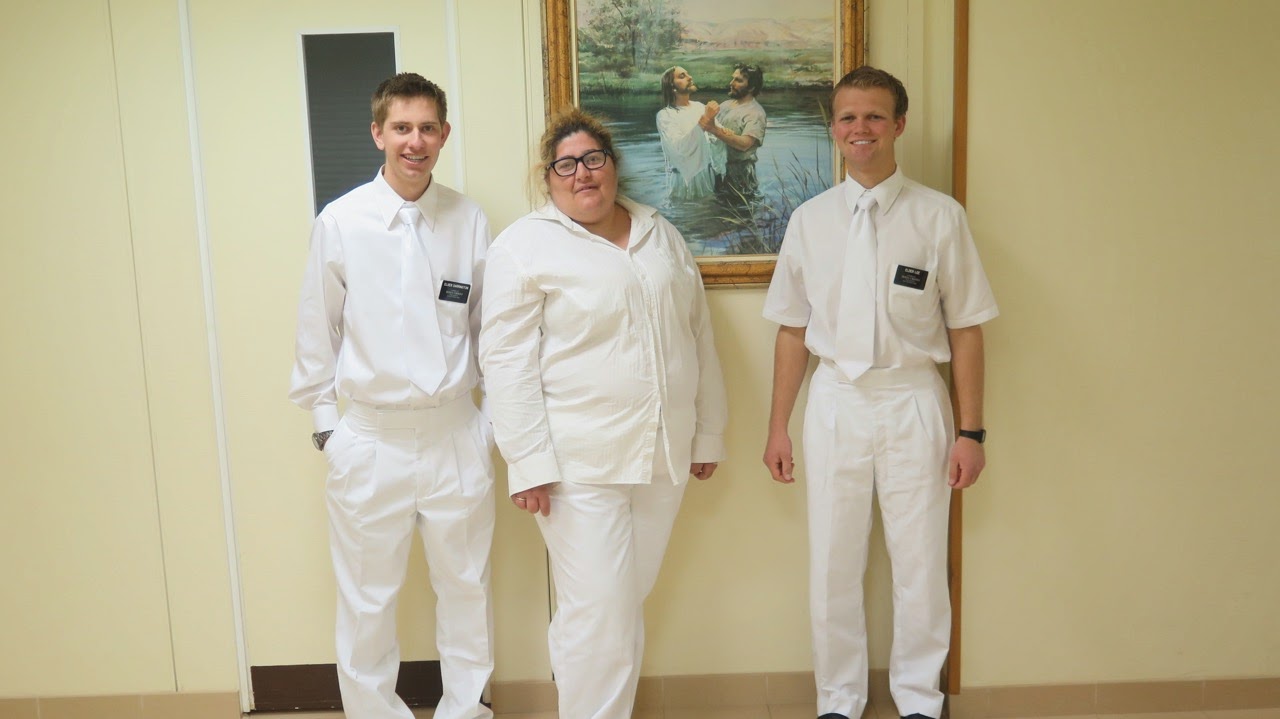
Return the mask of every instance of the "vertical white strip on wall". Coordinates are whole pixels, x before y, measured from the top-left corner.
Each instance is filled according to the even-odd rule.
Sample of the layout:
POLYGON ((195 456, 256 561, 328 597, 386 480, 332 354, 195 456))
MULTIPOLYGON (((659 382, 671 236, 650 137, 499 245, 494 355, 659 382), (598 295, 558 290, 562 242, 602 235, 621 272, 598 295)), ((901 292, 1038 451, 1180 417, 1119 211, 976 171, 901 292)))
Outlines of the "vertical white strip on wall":
MULTIPOLYGON (((537 151, 532 149, 536 138, 540 137, 545 127, 543 60, 542 8, 544 3, 539 0, 522 0, 522 10, 524 19, 522 36, 525 78, 525 96, 526 138, 525 145, 535 157, 537 151)), ((532 187, 526 181, 526 199, 531 211, 538 203, 537 199, 532 193, 532 187)))
POLYGON ((454 188, 465 195, 467 189, 467 180, 465 168, 465 141, 463 115, 463 100, 461 74, 461 45, 458 0, 445 0, 445 20, 449 87, 447 100, 450 108, 449 114, 455 118, 450 135, 454 168, 454 188))
POLYGON ((305 37, 310 33, 303 31, 298 33, 298 72, 300 91, 302 126, 302 137, 307 161, 306 166, 308 186, 312 189, 310 201, 312 208, 311 217, 316 217, 322 208, 316 207, 315 174, 309 106, 309 90, 306 78, 305 37))
POLYGON ((904 162, 916 179, 927 184, 932 183, 927 148, 927 126, 924 121, 931 109, 928 105, 929 87, 925 58, 928 49, 925 42, 925 20, 927 0, 909 0, 907 6, 905 34, 906 38, 906 77, 901 78, 908 89, 911 104, 908 115, 915 119, 913 130, 905 135, 904 162))
POLYGON ((194 187, 194 199, 206 317, 206 328, 210 366, 214 418, 223 506, 225 536, 238 671, 240 678, 239 695, 242 712, 252 710, 252 690, 248 664, 242 593, 231 484, 215 304, 212 260, 209 241, 204 175, 198 118, 189 0, 178 0, 182 50, 194 187))

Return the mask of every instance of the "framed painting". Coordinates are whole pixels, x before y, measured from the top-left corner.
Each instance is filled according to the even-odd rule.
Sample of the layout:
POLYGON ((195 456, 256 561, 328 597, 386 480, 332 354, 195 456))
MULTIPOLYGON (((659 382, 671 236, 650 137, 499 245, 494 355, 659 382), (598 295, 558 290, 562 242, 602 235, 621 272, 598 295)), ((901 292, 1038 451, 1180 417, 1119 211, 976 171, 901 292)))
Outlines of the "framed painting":
POLYGON ((829 137, 826 102, 835 79, 865 62, 865 0, 577 0, 544 0, 546 107, 548 114, 574 103, 602 118, 610 126, 618 150, 621 191, 637 201, 654 206, 680 229, 698 262, 706 285, 744 286, 768 283, 792 209, 835 184, 840 160, 829 137))

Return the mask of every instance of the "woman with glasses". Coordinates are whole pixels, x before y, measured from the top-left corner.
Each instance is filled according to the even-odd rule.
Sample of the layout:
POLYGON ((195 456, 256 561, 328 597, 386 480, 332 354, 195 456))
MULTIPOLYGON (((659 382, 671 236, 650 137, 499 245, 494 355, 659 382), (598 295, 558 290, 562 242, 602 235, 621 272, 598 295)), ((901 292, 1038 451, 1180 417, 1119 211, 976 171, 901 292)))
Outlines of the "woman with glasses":
POLYGON ((540 142, 539 179, 550 201, 505 229, 488 250, 479 352, 498 446, 508 463, 509 491, 516 507, 534 514, 549 552, 556 591, 556 609, 548 635, 551 661, 559 693, 559 715, 567 719, 626 719, 631 716, 643 651, 643 603, 654 584, 689 474, 707 480, 724 455, 725 394, 699 271, 679 232, 653 209, 618 195, 618 160, 609 131, 594 117, 573 108, 553 118, 540 142))

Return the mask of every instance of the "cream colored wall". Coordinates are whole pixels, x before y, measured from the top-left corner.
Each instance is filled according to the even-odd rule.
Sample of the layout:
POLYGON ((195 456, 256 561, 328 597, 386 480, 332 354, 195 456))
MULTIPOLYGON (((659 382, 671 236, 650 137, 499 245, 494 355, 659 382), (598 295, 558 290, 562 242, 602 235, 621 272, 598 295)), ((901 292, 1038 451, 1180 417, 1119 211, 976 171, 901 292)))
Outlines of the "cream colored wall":
POLYGON ((159 514, 174 671, 170 687, 183 691, 217 690, 238 685, 232 601, 222 497, 204 297, 202 289, 194 189, 177 4, 152 0, 114 0, 109 4, 111 34, 119 90, 123 155, 150 413, 151 449, 155 464, 156 508, 159 514))
MULTIPOLYGON (((1280 12, 1267 2, 974 3, 970 200, 974 226, 1005 314, 989 328, 991 470, 966 502, 965 685, 1280 674, 1274 606, 1280 586, 1267 551, 1278 540, 1267 510, 1280 500, 1266 411, 1280 399, 1265 364, 1273 324, 1276 208, 1261 192, 1276 186, 1278 102, 1267 70, 1278 60, 1267 33, 1280 12), (1211 167, 1184 181, 1187 154, 1211 167)), ((4 472, 0 553, 7 591, 0 595, 0 697, 236 689, 238 673, 220 479, 225 470, 235 491, 250 657, 255 663, 329 661, 332 592, 318 492, 323 464, 304 444, 308 420, 284 400, 307 211, 300 101, 264 117, 251 102, 260 67, 230 57, 218 78, 216 32, 243 39, 262 9, 191 0, 197 88, 208 178, 250 173, 288 181, 283 196, 230 202, 218 187, 207 193, 221 366, 209 361, 177 1, 71 0, 9 9, 0 32, 0 149, 4 154, 3 219, 0 375, 11 407, 0 428, 4 472), (301 218, 275 235, 252 234, 275 207, 301 218), (219 453, 214 387, 226 403, 227 463, 219 453), (274 602, 262 578, 276 572, 295 599, 274 602)), ((709 298, 733 404, 729 461, 712 482, 691 487, 650 611, 646 674, 806 670, 803 488, 774 486, 760 468, 773 328, 759 318, 762 290, 713 291, 709 298)), ((541 127, 536 1, 459 2, 462 171, 456 179, 448 156, 441 170, 486 206, 497 230, 523 212, 522 174, 506 171, 541 127)), ((909 173, 945 190, 948 183, 950 2, 872 3, 870 59, 904 78, 914 97, 901 161, 909 173)), ((501 510, 494 558, 500 679, 545 679, 546 563, 531 521, 501 510)), ((407 656, 431 656, 429 598, 420 587, 405 596, 407 656)), ((881 557, 871 565, 874 665, 885 665, 888 572, 881 557)), ((402 65, 444 72, 438 47, 402 48, 402 65)), ((424 22, 387 11, 362 25, 424 22)), ((308 12, 347 12, 346 3, 307 3, 308 12)))
POLYGON ((143 279, 135 273, 135 249, 128 206, 112 41, 104 2, 70 1, 56 4, 29 3, 7 8, 0 36, 0 84, 7 98, 0 106, 0 153, 4 158, 5 192, 0 193, 0 214, 4 223, 0 260, 5 276, 0 286, 0 367, 6 406, 0 425, 4 501, 0 501, 0 564, 5 572, 0 597, 0 696, 58 693, 108 693, 121 686, 158 691, 174 685, 164 561, 157 510, 157 456, 152 453, 151 419, 138 297, 143 279))
POLYGON ((974 0, 972 18, 969 202, 971 221, 1004 314, 990 326, 988 376, 989 473, 966 501, 963 676, 966 685, 1280 675, 1280 574, 1277 570, 1280 445, 1275 440, 1277 307, 1280 303, 1280 206, 1273 197, 1280 184, 1280 95, 1276 91, 1278 4, 1264 0, 1215 3, 1173 0, 999 2, 974 0))
MULTIPOLYGON (((323 463, 304 445, 307 418, 284 401, 296 283, 305 247, 308 185, 300 97, 294 94, 297 31, 359 26, 401 28, 401 65, 448 75, 441 2, 405 17, 392 5, 309 4, 264 10, 196 0, 86 1, 16 13, 6 25, 6 84, 74 133, 87 126, 92 144, 29 141, 30 106, 6 103, 9 184, 30 188, 6 195, 6 267, 17 268, 7 290, 31 307, 5 335, 31 338, 4 357, 12 395, 57 421, 33 426, 7 419, 5 440, 11 448, 48 449, 55 457, 10 462, 11 473, 29 481, 5 507, 14 536, 58 538, 34 551, 9 542, 4 566, 19 569, 34 592, 5 594, 0 610, 25 620, 10 624, 7 658, 0 696, 222 690, 238 686, 233 601, 242 600, 247 657, 251 664, 330 662, 332 592, 317 485, 323 463), (76 205, 93 211, 69 214, 45 187, 61 179, 50 158, 93 180, 76 205), (238 573, 228 567, 222 488, 223 473, 234 491, 238 573), (79 85, 45 84, 32 67, 60 68, 79 85), (183 59, 191 59, 197 116, 189 117, 183 59), (181 10, 190 10, 189 56, 184 54, 181 10), (67 348, 92 340, 92 365, 67 348), (201 270, 201 236, 209 243, 208 288, 201 270), (105 472, 96 449, 114 452, 105 472), (57 218, 51 244, 43 216, 57 218), (52 251, 65 266, 52 271, 52 251)), ((772 328, 758 318, 762 291, 713 292, 711 301, 738 413, 729 444, 735 458, 714 482, 692 491, 664 581, 651 607, 653 635, 646 673, 660 674, 806 668, 801 492, 771 485, 758 468, 772 328), (753 643, 735 639, 762 614, 772 617, 753 643)), ((464 82, 455 100, 461 173, 447 156, 439 173, 484 203, 497 230, 524 212, 523 173, 493 171, 525 156, 541 126, 539 2, 461 3, 457 42, 464 82)), ((494 558, 500 680, 545 678, 546 567, 536 530, 525 516, 501 512, 494 558)), ((419 552, 404 602, 406 658, 432 657, 430 604, 419 552)), ((872 30, 873 36, 907 32, 905 15, 872 30)), ((883 655, 884 631, 872 638, 883 655)))

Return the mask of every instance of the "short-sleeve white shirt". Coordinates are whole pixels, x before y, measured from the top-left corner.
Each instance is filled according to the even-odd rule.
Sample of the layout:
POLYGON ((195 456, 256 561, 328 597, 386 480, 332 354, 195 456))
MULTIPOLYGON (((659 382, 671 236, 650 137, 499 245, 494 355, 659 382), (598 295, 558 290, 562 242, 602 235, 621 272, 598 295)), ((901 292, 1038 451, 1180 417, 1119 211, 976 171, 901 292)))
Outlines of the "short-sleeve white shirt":
POLYGON ((764 306, 764 318, 789 327, 806 327, 806 347, 826 363, 838 363, 837 337, 841 286, 849 231, 858 196, 869 190, 877 198, 873 216, 877 234, 876 328, 873 367, 880 369, 914 367, 950 361, 950 348, 946 330, 975 326, 996 317, 999 312, 969 229, 964 210, 954 199, 906 178, 899 167, 891 177, 868 190, 849 177, 843 183, 805 202, 792 213, 764 306), (922 287, 903 277, 907 270, 928 272, 922 287))

